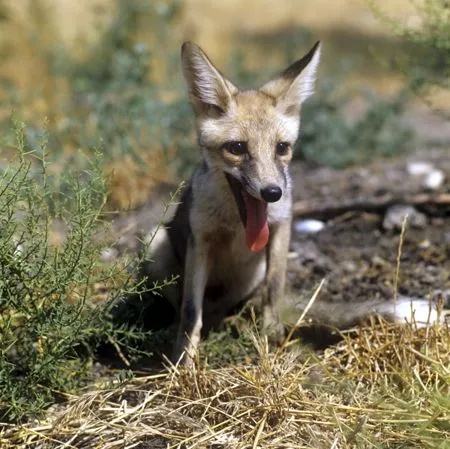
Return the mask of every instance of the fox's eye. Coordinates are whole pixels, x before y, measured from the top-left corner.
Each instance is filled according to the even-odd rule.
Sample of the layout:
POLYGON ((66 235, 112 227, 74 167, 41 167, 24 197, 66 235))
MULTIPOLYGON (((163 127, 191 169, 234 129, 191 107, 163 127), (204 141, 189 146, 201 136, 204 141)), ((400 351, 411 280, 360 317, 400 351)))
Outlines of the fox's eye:
POLYGON ((242 141, 229 141, 224 144, 222 148, 233 155, 238 156, 247 153, 247 143, 242 141))
POLYGON ((289 151, 290 147, 290 144, 287 142, 278 142, 276 146, 276 151, 277 155, 282 156, 287 155, 289 151))

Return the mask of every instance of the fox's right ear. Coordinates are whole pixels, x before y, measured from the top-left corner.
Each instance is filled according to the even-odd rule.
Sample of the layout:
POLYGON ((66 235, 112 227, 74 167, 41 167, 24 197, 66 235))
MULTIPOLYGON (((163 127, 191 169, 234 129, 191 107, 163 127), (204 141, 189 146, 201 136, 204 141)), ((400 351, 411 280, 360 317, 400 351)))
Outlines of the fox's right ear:
POLYGON ((189 42, 184 42, 181 54, 183 74, 187 84, 189 96, 191 102, 197 115, 201 115, 220 116, 226 111, 232 100, 233 95, 237 93, 238 89, 217 70, 207 56, 196 44, 189 42))

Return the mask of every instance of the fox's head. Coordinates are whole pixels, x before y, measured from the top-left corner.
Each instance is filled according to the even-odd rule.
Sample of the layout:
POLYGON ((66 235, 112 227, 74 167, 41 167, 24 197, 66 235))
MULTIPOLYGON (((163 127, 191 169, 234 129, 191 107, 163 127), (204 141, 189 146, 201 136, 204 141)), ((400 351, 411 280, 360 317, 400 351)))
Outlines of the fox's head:
POLYGON ((275 78, 256 90, 241 90, 223 76, 206 55, 197 45, 187 42, 182 46, 182 61, 183 73, 187 83, 189 95, 195 113, 198 138, 204 159, 209 168, 224 172, 234 193, 242 220, 246 230, 247 244, 252 251, 259 251, 267 244, 269 233, 267 219, 267 203, 278 202, 283 196, 291 198, 290 178, 288 174, 288 165, 292 157, 293 146, 299 134, 301 104, 313 93, 314 83, 320 55, 320 47, 319 42, 301 59, 290 66, 275 78))

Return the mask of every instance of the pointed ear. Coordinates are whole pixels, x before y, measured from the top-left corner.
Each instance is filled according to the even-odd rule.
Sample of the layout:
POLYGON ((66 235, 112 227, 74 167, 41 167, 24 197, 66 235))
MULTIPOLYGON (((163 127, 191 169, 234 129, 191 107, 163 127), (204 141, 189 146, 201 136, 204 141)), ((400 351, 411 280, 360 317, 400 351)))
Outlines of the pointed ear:
POLYGON ((232 100, 233 95, 237 93, 238 89, 217 70, 203 51, 196 45, 190 42, 185 42, 182 47, 182 54, 181 52, 183 74, 186 81, 190 100, 194 108, 196 114, 203 114, 215 116, 220 116, 226 111, 232 100))
POLYGON ((316 42, 312 49, 301 59, 290 66, 285 70, 275 79, 265 84, 260 90, 277 99, 277 103, 289 114, 298 114, 301 104, 310 96, 314 93, 314 86, 318 64, 320 59, 320 42, 316 42))

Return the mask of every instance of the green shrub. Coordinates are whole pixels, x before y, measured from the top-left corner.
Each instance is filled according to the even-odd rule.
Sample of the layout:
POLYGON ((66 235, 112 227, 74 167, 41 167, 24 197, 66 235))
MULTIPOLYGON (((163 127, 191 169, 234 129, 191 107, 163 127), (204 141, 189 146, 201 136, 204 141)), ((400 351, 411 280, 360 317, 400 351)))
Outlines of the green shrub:
MULTIPOLYGON (((179 2, 174 0, 165 3, 164 7, 153 4, 149 1, 139 1, 117 0, 118 10, 116 18, 102 37, 90 50, 87 59, 80 63, 69 59, 65 65, 72 92, 71 101, 66 104, 67 109, 64 114, 69 118, 60 132, 71 136, 78 147, 91 149, 96 146, 100 137, 110 158, 131 154, 142 162, 143 153, 147 151, 162 151, 169 158, 181 158, 186 162, 192 152, 186 150, 193 147, 191 113, 182 88, 179 67, 179 47, 171 48, 169 41, 170 26, 180 7, 179 2), (158 45, 150 48, 145 41, 137 38, 138 31, 147 25, 157 37, 158 45), (159 74, 154 74, 152 67, 164 57, 159 74), (161 97, 163 92, 169 92, 172 99, 165 102, 161 97), (74 107, 77 103, 83 107, 74 107)), ((184 169, 187 164, 181 163, 177 168, 184 169)))
POLYGON ((335 81, 319 83, 318 93, 309 100, 305 105, 302 112, 302 127, 297 155, 302 158, 318 164, 342 168, 348 165, 366 163, 376 158, 392 156, 409 149, 414 136, 411 128, 404 124, 400 118, 406 104, 406 97, 403 92, 390 99, 383 98, 371 92, 366 92, 366 109, 362 116, 351 123, 343 114, 342 110, 352 98, 347 92, 338 95, 335 90, 335 81))
POLYGON ((372 0, 370 2, 375 16, 393 32, 403 43, 401 55, 399 53, 391 64, 404 75, 411 89, 416 93, 425 98, 435 87, 450 89, 450 5, 448 0, 425 0, 421 2, 410 0, 416 11, 416 24, 406 24, 388 17, 376 1, 372 0))
POLYGON ((149 335, 131 325, 115 326, 110 318, 111 309, 118 299, 126 294, 144 292, 143 282, 135 284, 133 272, 126 260, 107 265, 101 260, 101 250, 104 244, 96 233, 100 225, 107 226, 102 220, 102 211, 105 203, 107 183, 102 175, 98 155, 87 160, 90 169, 82 172, 66 171, 63 182, 58 182, 50 176, 51 168, 46 158, 46 138, 42 135, 40 146, 34 149, 29 147, 24 136, 24 126, 16 124, 17 134, 17 157, 0 167, 0 304, 0 420, 19 420, 37 413, 54 400, 55 395, 73 390, 88 377, 94 353, 98 345, 107 341, 115 347, 123 359, 122 349, 132 357, 138 355, 139 350, 133 350, 133 344, 149 335), (65 228, 61 244, 52 244, 56 223, 65 228))

